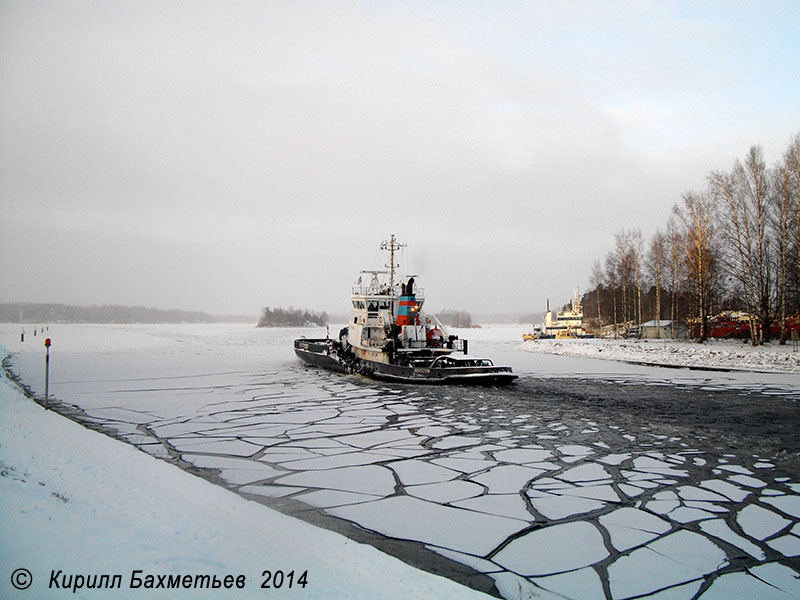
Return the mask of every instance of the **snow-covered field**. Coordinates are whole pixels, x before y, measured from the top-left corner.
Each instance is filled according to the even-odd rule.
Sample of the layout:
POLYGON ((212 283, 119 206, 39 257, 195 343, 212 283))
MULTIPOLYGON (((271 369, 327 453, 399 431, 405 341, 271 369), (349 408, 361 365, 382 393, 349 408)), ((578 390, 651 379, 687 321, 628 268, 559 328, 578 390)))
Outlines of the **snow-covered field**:
POLYGON ((669 340, 581 339, 544 339, 524 342, 522 349, 533 352, 610 360, 639 364, 700 369, 740 371, 767 373, 800 373, 800 350, 796 351, 790 342, 783 346, 773 343, 757 347, 741 341, 727 340, 710 340, 702 344, 669 340))

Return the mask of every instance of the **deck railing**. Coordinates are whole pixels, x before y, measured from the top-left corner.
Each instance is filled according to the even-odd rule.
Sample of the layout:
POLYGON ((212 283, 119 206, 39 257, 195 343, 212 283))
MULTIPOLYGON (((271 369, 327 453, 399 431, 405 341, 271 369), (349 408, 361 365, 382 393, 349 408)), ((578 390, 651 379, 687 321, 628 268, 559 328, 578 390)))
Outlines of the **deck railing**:
MULTIPOLYGON (((397 299, 400 295, 397 288, 394 293, 390 293, 388 287, 382 288, 381 287, 377 288, 369 286, 353 286, 351 294, 352 296, 385 297, 389 296, 397 299)), ((414 292, 415 297, 419 300, 424 299, 424 289, 415 287, 414 292)))

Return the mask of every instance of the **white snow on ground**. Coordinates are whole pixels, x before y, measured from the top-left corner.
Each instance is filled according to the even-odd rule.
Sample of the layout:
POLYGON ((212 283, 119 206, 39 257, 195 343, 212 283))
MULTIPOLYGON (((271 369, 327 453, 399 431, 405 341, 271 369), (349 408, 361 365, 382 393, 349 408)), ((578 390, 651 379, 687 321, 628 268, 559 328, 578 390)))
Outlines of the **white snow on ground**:
MULTIPOLYGON (((0 597, 5 598, 265 598, 403 598, 458 599, 487 597, 449 580, 416 569, 373 548, 310 525, 257 504, 144 453, 134 447, 85 428, 32 402, 3 376, 0 386, 0 492, 3 505, 0 522, 0 597), (130 589, 131 573, 137 568, 145 575, 216 575, 221 582, 228 575, 245 575, 245 588, 206 590, 130 589), (67 575, 75 586, 78 576, 121 574, 121 589, 49 590, 51 571, 62 572, 57 578, 60 587, 67 575), (33 579, 30 589, 18 590, 11 587, 12 572, 27 568, 33 579), (264 570, 283 571, 282 589, 261 589, 264 570), (304 588, 297 582, 305 571, 308 579, 304 588), (292 588, 287 575, 294 571, 292 588)), ((28 576, 17 573, 19 583, 28 576)))
POLYGON ((586 339, 543 339, 523 342, 520 349, 530 352, 584 357, 650 365, 773 373, 800 373, 800 350, 794 351, 791 342, 781 346, 775 343, 754 347, 741 341, 727 340, 710 340, 702 344, 668 340, 586 339))

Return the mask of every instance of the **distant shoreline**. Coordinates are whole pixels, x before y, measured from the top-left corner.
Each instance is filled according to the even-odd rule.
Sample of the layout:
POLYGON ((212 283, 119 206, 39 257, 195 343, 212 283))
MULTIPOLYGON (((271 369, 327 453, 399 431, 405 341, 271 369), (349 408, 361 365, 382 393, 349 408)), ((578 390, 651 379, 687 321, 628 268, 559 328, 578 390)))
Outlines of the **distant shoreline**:
POLYGON ((256 316, 239 315, 214 315, 199 311, 189 311, 178 309, 158 309, 135 306, 113 305, 93 305, 85 306, 49 303, 0 303, 0 323, 14 323, 22 325, 41 325, 58 323, 77 324, 148 324, 213 323, 255 323, 259 320, 256 316))

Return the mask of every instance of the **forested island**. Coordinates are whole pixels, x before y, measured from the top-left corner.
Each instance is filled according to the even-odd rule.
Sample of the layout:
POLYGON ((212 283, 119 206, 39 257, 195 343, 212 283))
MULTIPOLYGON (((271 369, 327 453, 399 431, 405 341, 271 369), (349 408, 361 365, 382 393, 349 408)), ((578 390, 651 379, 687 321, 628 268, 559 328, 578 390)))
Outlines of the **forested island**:
POLYGON ((259 327, 292 327, 315 326, 325 326, 328 322, 328 314, 324 311, 320 313, 307 310, 295 309, 291 307, 287 309, 265 307, 262 312, 257 325, 259 327))
POLYGON ((473 325, 471 314, 465 311, 460 311, 449 309, 447 309, 436 313, 437 318, 445 325, 458 328, 471 328, 473 325))
POLYGON ((0 303, 0 322, 30 324, 63 323, 124 324, 135 323, 149 324, 166 323, 194 323, 253 322, 253 316, 232 315, 224 316, 207 314, 203 312, 174 309, 167 310, 116 305, 80 306, 60 304, 40 303, 0 303))

